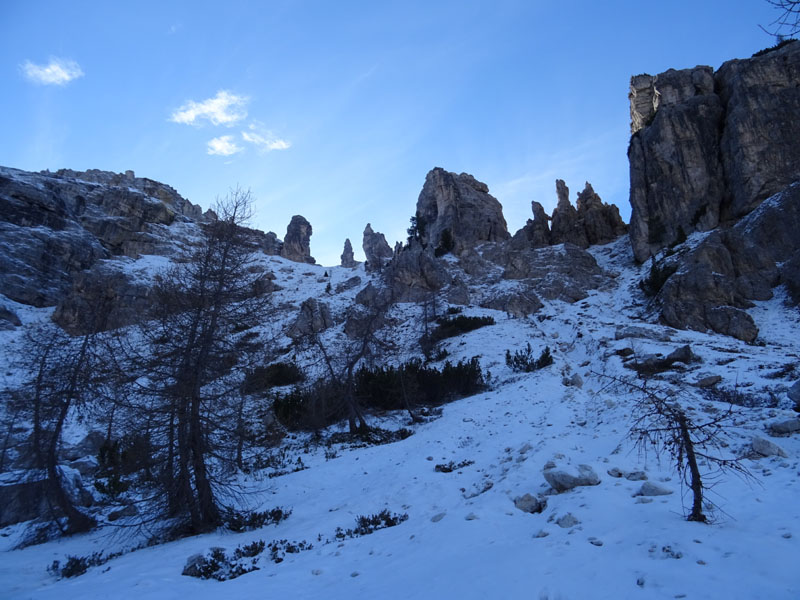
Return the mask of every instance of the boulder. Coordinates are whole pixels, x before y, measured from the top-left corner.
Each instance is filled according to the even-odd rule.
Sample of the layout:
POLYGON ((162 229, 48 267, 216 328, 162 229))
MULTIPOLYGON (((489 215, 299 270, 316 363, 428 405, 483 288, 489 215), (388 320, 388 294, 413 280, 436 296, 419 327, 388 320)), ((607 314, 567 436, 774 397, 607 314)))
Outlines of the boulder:
POLYGON ((800 418, 793 418, 785 420, 772 422, 768 427, 770 434, 777 436, 785 436, 800 432, 800 418))
POLYGON ((790 400, 792 400, 796 405, 800 406, 800 381, 797 381, 788 389, 787 394, 790 400))
POLYGON ((565 467, 560 467, 551 461, 546 464, 543 470, 544 477, 554 490, 559 493, 567 491, 579 486, 592 486, 597 485, 601 482, 599 477, 591 466, 584 464, 578 465, 577 471, 571 468, 565 467))
POLYGON ((315 264, 315 260, 310 253, 310 238, 313 232, 311 224, 303 217, 299 215, 293 216, 287 229, 280 255, 289 260, 302 263, 315 264))
POLYGON ((424 185, 417 202, 416 215, 419 238, 423 245, 436 250, 441 254, 449 252, 457 255, 483 242, 501 242, 510 238, 500 203, 489 192, 488 186, 466 173, 454 174, 437 167, 428 173, 424 185))
POLYGON ((361 277, 357 276, 354 276, 336 285, 335 290, 336 293, 341 293, 345 291, 349 290, 360 285, 362 281, 361 277))
POLYGON ((341 256, 341 266, 347 268, 352 268, 356 267, 358 263, 354 260, 354 254, 350 240, 347 238, 344 243, 343 252, 341 256))
POLYGON ((673 493, 673 491, 650 481, 644 481, 638 491, 633 494, 634 497, 642 496, 647 497, 669 495, 673 493))
POLYGON ((568 512, 556 519, 556 523, 559 527, 564 528, 571 528, 581 523, 575 516, 568 512))
POLYGON ((786 452, 781 447, 774 443, 759 436, 753 436, 751 442, 751 449, 754 454, 764 457, 777 456, 787 458, 788 456, 786 452))
POLYGON ((385 238, 384 234, 373 231, 369 222, 364 229, 362 247, 366 258, 365 269, 368 271, 381 271, 384 266, 392 259, 394 253, 385 238))
POLYGON ((540 513, 545 509, 547 504, 546 499, 540 499, 527 493, 522 496, 515 498, 514 503, 515 507, 524 512, 532 514, 540 513))

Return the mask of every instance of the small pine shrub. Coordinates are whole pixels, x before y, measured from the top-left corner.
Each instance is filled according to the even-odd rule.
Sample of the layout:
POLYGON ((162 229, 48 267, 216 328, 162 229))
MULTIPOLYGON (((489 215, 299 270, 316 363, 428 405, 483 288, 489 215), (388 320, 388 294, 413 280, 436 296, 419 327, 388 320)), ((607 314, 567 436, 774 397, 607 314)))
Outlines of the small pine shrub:
POLYGON ((440 318, 437 322, 437 326, 429 335, 426 339, 426 342, 431 345, 435 344, 441 340, 467 333, 473 331, 482 327, 495 324, 493 317, 473 317, 461 315, 456 316, 447 318, 440 318))
POLYGON ((254 394, 262 392, 273 387, 279 387, 299 383, 303 381, 305 377, 301 369, 292 363, 283 362, 279 362, 270 365, 257 367, 247 374, 242 385, 242 391, 246 394, 254 394))
POLYGON ((506 350, 505 360, 507 365, 516 372, 532 372, 543 368, 553 364, 553 358, 550 352, 549 346, 544 349, 538 358, 534 359, 531 345, 528 342, 525 349, 516 351, 512 354, 510 350, 506 350))
POLYGON ((261 528, 267 525, 276 525, 289 517, 292 513, 291 509, 287 510, 277 507, 270 510, 264 511, 250 511, 244 512, 235 510, 230 508, 225 511, 222 519, 225 526, 230 530, 238 533, 239 532, 249 531, 261 528))

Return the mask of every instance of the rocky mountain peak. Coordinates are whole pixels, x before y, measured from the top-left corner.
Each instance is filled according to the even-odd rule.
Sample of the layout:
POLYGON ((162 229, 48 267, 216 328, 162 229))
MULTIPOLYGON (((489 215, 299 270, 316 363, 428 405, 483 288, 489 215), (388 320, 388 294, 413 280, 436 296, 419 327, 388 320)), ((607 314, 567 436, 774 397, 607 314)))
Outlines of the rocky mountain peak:
POLYGON ((455 174, 438 167, 433 169, 427 174, 425 183, 417 201, 416 214, 420 240, 424 245, 459 254, 483 242, 500 242, 510 238, 500 202, 489 194, 488 186, 467 173, 455 174))

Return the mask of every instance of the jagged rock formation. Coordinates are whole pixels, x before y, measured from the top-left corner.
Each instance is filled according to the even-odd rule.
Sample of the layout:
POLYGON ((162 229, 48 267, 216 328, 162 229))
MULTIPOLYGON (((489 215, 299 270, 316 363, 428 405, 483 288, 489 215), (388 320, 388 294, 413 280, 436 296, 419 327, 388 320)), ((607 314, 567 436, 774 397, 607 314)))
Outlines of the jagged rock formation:
POLYGON ((312 264, 316 262, 310 253, 310 238, 313 232, 311 224, 303 217, 299 215, 294 215, 289 223, 280 254, 284 258, 297 262, 312 264))
POLYGON ((500 203, 489 192, 488 186, 466 173, 458 175, 437 167, 428 173, 424 185, 417 202, 416 212, 418 235, 419 239, 424 246, 440 250, 440 254, 451 251, 457 255, 482 242, 501 242, 510 238, 500 203))
POLYGON ((542 205, 536 201, 532 201, 531 205, 533 214, 533 219, 528 219, 527 223, 518 231, 514 235, 509 243, 509 247, 515 250, 522 250, 528 248, 534 248, 547 246, 551 244, 550 228, 548 224, 549 219, 542 205))
POLYGON ((178 195, 173 188, 148 179, 136 178, 131 171, 121 175, 99 171, 78 172, 63 170, 56 173, 31 173, 9 168, 0 168, 0 237, 4 242, 0 248, 0 286, 7 297, 19 302, 36 306, 55 305, 71 284, 72 274, 90 267, 98 260, 116 255, 135 257, 142 253, 170 254, 175 248, 172 238, 178 231, 165 232, 168 225, 204 218, 200 209, 178 195))
POLYGON ((280 256, 283 245, 283 242, 280 241, 275 233, 271 231, 264 233, 253 229, 254 233, 261 249, 266 254, 272 256, 280 256))
POLYGON ((657 76, 641 75, 631 79, 631 126, 633 134, 629 149, 632 212, 630 230, 635 258, 641 261, 693 231, 705 231, 742 217, 766 199, 800 177, 800 156, 796 141, 800 135, 800 121, 796 117, 800 109, 800 43, 790 43, 781 48, 754 58, 728 61, 715 73, 710 67, 668 71, 657 76))
POLYGON ((627 229, 616 206, 603 203, 590 184, 586 182, 584 190, 577 195, 577 210, 569 201, 569 190, 563 180, 557 179, 556 184, 558 203, 552 214, 552 226, 547 226, 549 220, 541 204, 532 201, 533 220, 528 220, 525 226, 516 233, 509 244, 511 250, 521 250, 563 243, 570 243, 586 249, 590 245, 609 243, 625 233, 627 229))
POLYGON ((742 309, 753 307, 752 301, 771 299, 774 285, 784 283, 790 291, 800 289, 800 235, 800 182, 796 182, 761 204, 757 209, 730 229, 713 232, 695 248, 674 261, 679 270, 667 280, 658 295, 661 308, 661 318, 666 324, 676 327, 703 330, 709 329, 747 341, 754 341, 759 332, 751 316, 742 309))
POLYGON ((373 231, 370 224, 368 222, 363 233, 363 238, 362 247, 366 258, 365 269, 368 271, 380 271, 383 267, 392 258, 394 253, 385 238, 384 234, 373 231))
POLYGON ((354 254, 350 240, 347 238, 344 243, 343 252, 341 256, 341 266, 348 268, 356 267, 358 263, 354 260, 354 254))

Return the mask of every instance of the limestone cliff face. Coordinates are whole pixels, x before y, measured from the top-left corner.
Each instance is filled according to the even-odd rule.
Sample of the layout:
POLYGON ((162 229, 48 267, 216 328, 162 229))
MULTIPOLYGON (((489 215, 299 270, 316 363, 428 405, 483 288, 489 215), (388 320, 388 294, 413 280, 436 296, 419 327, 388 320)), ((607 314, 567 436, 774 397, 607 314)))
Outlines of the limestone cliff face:
POLYGON ((0 286, 7 297, 16 301, 37 306, 55 305, 71 285, 73 274, 91 267, 100 259, 116 256, 135 257, 142 253, 171 254, 175 240, 165 233, 165 228, 174 223, 206 220, 200 208, 185 200, 172 187, 147 179, 135 177, 133 173, 117 174, 94 170, 85 172, 67 171, 32 173, 10 168, 0 168, 0 261, 0 286))
POLYGON ((488 186, 466 173, 455 174, 440 168, 435 168, 427 174, 425 183, 417 201, 416 213, 420 240, 425 245, 459 254, 483 242, 500 242, 510 238, 500 204, 489 192, 488 186))
POLYGON ((791 43, 779 49, 751 59, 727 61, 717 72, 705 66, 682 70, 670 70, 657 76, 641 75, 632 78, 630 95, 632 136, 629 151, 632 213, 630 227, 631 241, 636 259, 641 261, 693 231, 706 231, 744 216, 766 199, 800 177, 800 153, 796 142, 800 134, 800 54, 800 43, 791 43))

